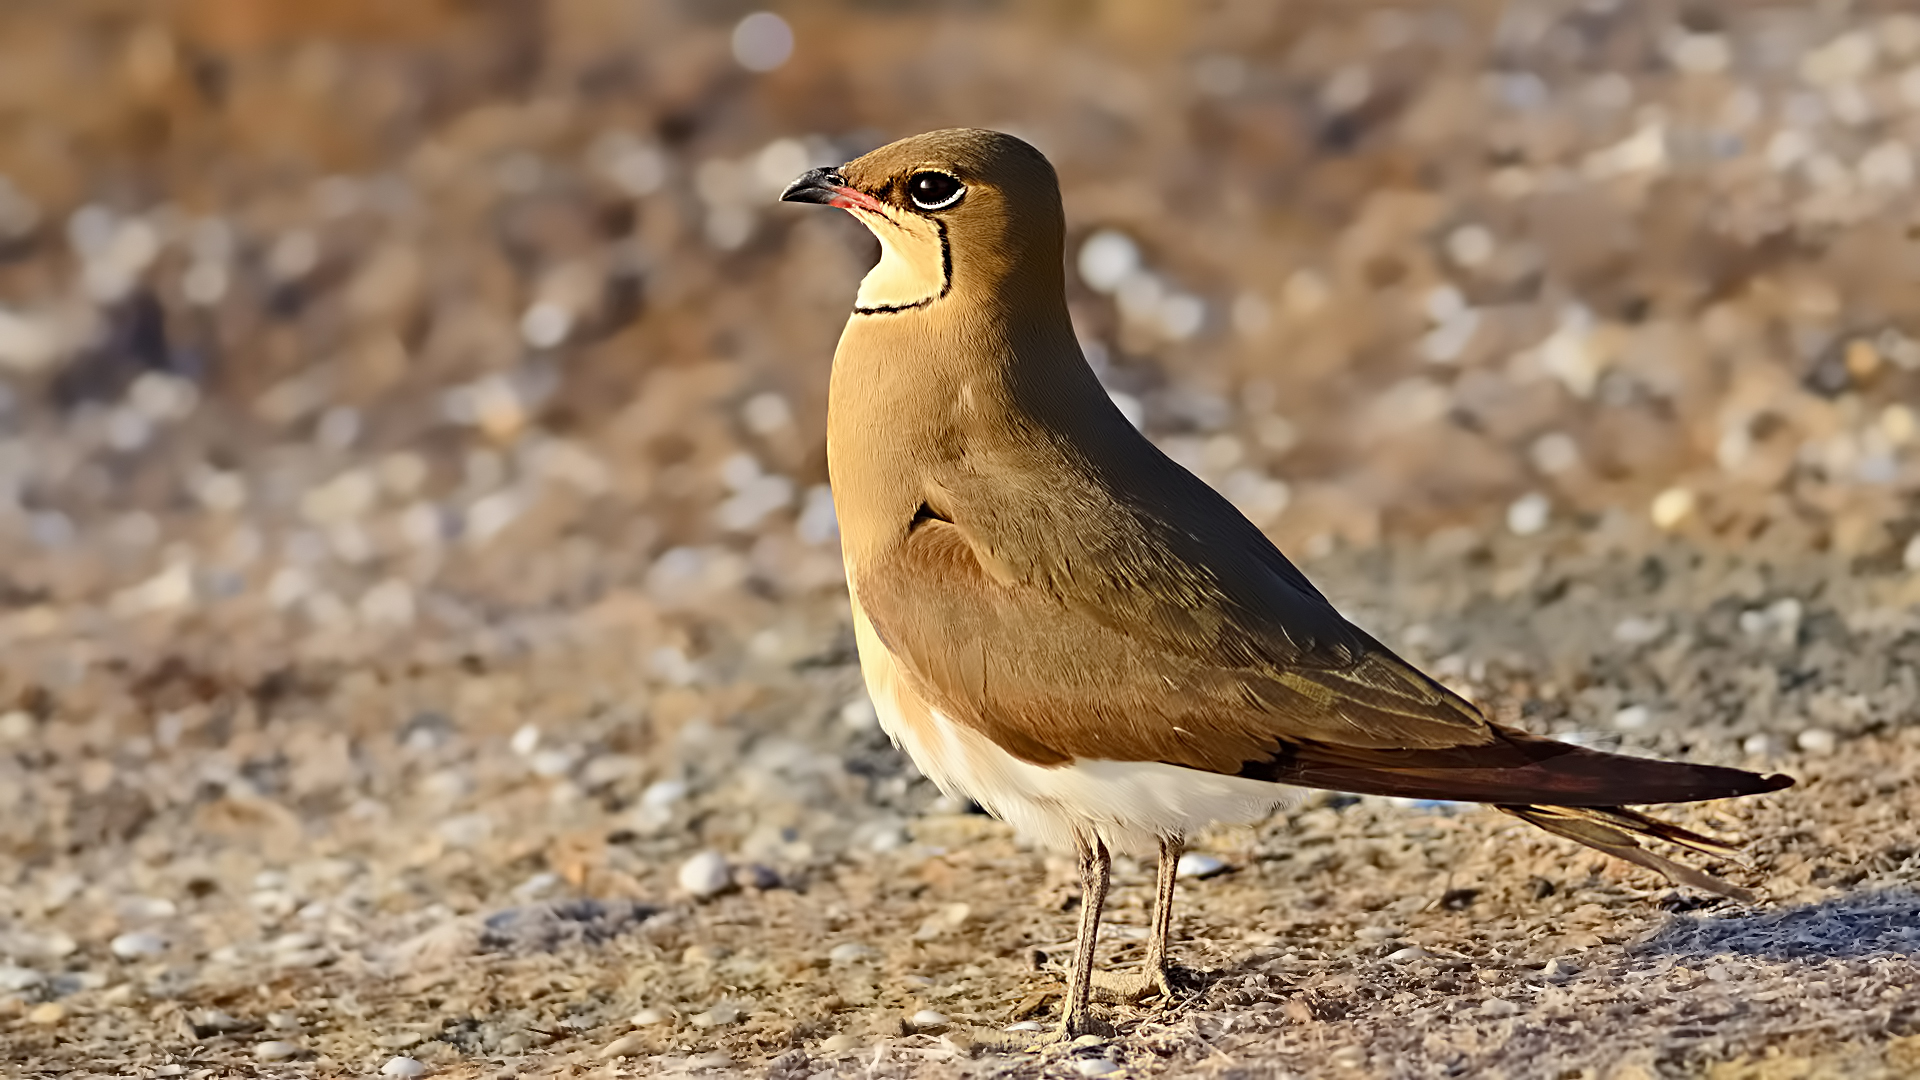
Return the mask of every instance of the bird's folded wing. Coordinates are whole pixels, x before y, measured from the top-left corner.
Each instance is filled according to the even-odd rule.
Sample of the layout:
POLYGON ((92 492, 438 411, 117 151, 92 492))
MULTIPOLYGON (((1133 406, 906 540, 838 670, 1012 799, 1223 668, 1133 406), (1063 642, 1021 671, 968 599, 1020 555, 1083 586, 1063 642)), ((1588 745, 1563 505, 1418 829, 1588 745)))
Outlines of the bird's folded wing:
POLYGON ((1262 565, 1258 551, 1224 567, 1197 551, 1179 552, 1136 528, 1103 533, 1071 551, 1043 551, 930 514, 920 519, 895 552, 855 572, 858 600, 885 646, 917 686, 950 717, 975 727, 1022 759, 1048 765, 1083 757, 1159 761, 1230 774, 1272 758, 1289 746, 1321 744, 1353 750, 1444 749, 1498 744, 1501 738, 1473 707, 1408 665, 1341 617, 1312 587, 1262 565))
POLYGON ((890 556, 858 569, 854 583, 859 603, 903 673, 932 704, 1023 760, 1051 766, 1083 758, 1159 762, 1301 786, 1418 798, 1596 807, 1709 799, 1776 789, 1787 780, 1712 766, 1655 761, 1589 750, 1490 723, 1474 707, 1421 673, 1339 615, 1251 526, 1234 514, 1223 533, 1197 535, 1121 518, 1093 534, 1069 532, 1057 518, 1082 511, 1067 496, 1045 543, 1021 543, 1018 534, 993 529, 993 515, 929 509, 890 556))

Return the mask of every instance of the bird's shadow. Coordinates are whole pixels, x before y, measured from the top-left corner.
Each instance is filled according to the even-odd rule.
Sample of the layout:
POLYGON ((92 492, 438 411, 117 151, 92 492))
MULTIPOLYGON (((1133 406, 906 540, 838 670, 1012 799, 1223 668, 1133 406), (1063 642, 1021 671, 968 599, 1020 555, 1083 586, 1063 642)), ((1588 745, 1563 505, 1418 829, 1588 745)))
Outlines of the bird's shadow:
MULTIPOLYGON (((1743 956, 1761 960, 1810 962, 1865 959, 1874 957, 1920 959, 1920 893, 1903 890, 1851 894, 1788 909, 1712 912, 1673 915, 1665 926, 1625 950, 1629 957, 1707 958, 1717 956, 1743 956)), ((1221 984, 1231 984, 1243 976, 1273 970, 1271 957, 1250 957, 1224 968, 1214 970, 1178 969, 1175 982, 1199 997, 1221 984)))
POLYGON ((1903 890, 1848 895, 1784 910, 1676 917, 1651 937, 1629 948, 1630 954, 1687 957, 1734 955, 1776 960, 1854 959, 1878 956, 1920 957, 1920 894, 1903 890))

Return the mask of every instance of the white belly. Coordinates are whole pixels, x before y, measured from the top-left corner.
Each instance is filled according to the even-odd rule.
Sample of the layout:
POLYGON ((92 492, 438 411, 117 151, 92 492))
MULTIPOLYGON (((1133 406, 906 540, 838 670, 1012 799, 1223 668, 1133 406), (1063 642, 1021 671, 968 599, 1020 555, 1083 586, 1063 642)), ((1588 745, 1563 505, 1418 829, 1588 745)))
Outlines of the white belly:
POLYGON ((1055 849, 1073 850, 1077 836, 1096 835, 1110 850, 1145 855, 1157 852, 1160 837, 1183 838, 1212 823, 1237 824, 1257 822, 1302 794, 1296 788, 1154 762, 1081 759, 1061 766, 1043 767, 1016 759, 988 740, 934 710, 929 710, 935 737, 946 745, 930 748, 915 727, 896 722, 888 731, 928 777, 949 794, 971 798, 1036 842, 1055 849))
POLYGON ((931 708, 901 682, 897 667, 855 604, 856 635, 865 679, 883 728, 928 778, 950 795, 972 799, 1034 841, 1054 849, 1073 850, 1079 837, 1098 837, 1111 850, 1143 855, 1155 853, 1161 837, 1185 837, 1210 824, 1242 824, 1258 821, 1304 794, 1297 788, 1154 762, 1082 759, 1060 766, 1039 766, 1015 758, 981 734, 931 708))

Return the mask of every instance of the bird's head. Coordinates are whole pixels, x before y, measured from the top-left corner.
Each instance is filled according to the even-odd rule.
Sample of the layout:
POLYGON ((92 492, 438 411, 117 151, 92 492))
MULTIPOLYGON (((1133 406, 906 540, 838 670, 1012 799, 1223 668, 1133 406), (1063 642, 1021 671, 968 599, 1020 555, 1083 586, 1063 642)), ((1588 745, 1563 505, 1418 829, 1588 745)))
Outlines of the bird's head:
POLYGON ((1062 303, 1064 221, 1056 173, 1046 158, 1026 142, 1007 134, 981 129, 949 129, 896 141, 836 168, 813 169, 796 180, 781 194, 782 201, 820 203, 848 210, 872 231, 881 244, 881 259, 862 281, 855 303, 856 314, 881 315, 924 309, 949 302, 949 297, 1023 299, 1053 304, 1062 303))

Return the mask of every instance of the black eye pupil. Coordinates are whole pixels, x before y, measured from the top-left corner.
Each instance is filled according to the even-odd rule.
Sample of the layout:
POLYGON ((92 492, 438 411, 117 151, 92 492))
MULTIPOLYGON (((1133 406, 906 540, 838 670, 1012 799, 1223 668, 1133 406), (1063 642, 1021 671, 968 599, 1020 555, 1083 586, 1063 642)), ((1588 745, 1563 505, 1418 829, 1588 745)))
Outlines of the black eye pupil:
POLYGON ((915 205, 923 209, 937 209, 949 205, 956 200, 962 189, 958 180, 944 173, 927 171, 914 174, 908 181, 908 193, 915 205))

